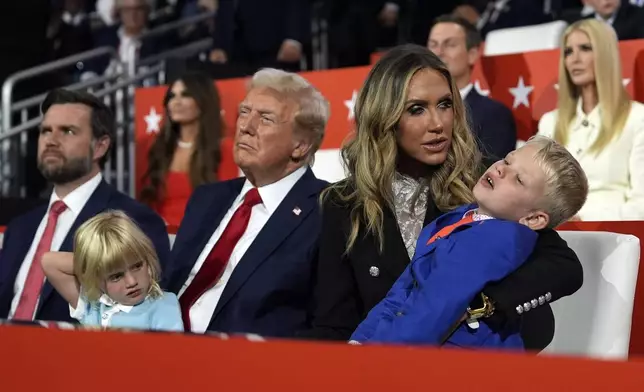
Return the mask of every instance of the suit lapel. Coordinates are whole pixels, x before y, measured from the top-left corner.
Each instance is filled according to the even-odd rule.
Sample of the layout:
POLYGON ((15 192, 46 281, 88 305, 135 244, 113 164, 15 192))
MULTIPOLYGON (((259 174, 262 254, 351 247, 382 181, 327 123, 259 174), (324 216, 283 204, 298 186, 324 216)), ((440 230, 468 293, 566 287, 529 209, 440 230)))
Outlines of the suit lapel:
POLYGON ((254 272, 275 250, 306 218, 309 214, 313 213, 318 201, 318 195, 323 187, 323 183, 317 179, 309 168, 303 176, 292 188, 254 240, 237 265, 225 287, 211 320, 215 319, 220 312, 254 272), (295 209, 299 209, 299 213, 295 213, 295 209))
MULTIPOLYGON (((198 220, 183 221, 182 224, 190 225, 199 228, 198 233, 202 235, 193 242, 188 242, 183 249, 176 249, 183 252, 179 257, 173 250, 172 257, 172 263, 182 263, 172 279, 170 290, 176 294, 180 291, 184 283, 186 282, 191 271, 213 234, 218 228, 224 216, 228 211, 239 194, 245 181, 245 177, 230 182, 228 187, 218 190, 216 195, 213 195, 208 204, 204 206, 198 220)), ((179 236, 182 234, 180 228, 179 236)))
MULTIPOLYGON (((10 246, 6 241, 4 247, 5 256, 4 261, 8 261, 10 256, 13 261, 5 266, 9 269, 6 282, 11 284, 13 291, 13 284, 22 265, 25 257, 28 252, 40 224, 47 211, 48 205, 38 207, 38 208, 23 219, 16 221, 17 225, 11 227, 11 235, 14 240, 10 246), (13 245, 17 248, 12 249, 13 245), (17 241, 14 239, 23 239, 17 241)), ((6 267, 0 264, 0 268, 6 267)))
POLYGON ((396 278, 402 274, 409 263, 410 259, 397 221, 394 212, 387 208, 383 208, 383 231, 385 244, 382 256, 382 266, 392 274, 396 278))
MULTIPOLYGON (((92 194, 70 228, 66 236, 59 249, 61 251, 72 251, 74 236, 80 225, 100 213, 106 210, 112 194, 115 190, 103 180, 92 194)), ((53 287, 47 280, 43 287, 38 307, 39 312, 41 308, 53 291, 53 287)))

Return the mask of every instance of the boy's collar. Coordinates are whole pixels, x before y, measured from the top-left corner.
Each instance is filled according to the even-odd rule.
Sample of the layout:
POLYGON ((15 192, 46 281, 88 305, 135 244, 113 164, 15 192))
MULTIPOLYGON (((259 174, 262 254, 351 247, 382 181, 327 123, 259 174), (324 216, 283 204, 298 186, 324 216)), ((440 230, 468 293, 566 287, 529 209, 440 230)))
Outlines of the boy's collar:
POLYGON ((118 303, 105 294, 104 294, 99 298, 99 302, 107 306, 116 308, 121 311, 128 313, 132 310, 133 306, 124 305, 119 303, 118 303))

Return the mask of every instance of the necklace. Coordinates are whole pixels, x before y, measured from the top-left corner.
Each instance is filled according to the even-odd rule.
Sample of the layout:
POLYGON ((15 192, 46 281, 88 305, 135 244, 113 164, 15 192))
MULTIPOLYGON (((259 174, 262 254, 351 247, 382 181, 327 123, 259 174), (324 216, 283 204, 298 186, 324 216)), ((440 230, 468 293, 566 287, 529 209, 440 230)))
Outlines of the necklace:
POLYGON ((193 142, 185 142, 180 140, 179 139, 177 143, 178 147, 187 149, 188 148, 192 148, 193 144, 193 142))

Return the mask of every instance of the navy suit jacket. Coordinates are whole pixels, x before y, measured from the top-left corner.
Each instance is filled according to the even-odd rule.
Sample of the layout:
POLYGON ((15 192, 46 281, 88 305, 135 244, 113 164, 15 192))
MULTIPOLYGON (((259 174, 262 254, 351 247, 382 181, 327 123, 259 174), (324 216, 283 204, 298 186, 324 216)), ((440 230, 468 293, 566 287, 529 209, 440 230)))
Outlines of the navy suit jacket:
MULTIPOLYGON (((227 283, 209 324, 208 330, 227 333, 251 333, 273 337, 293 337, 298 330, 306 329, 312 300, 313 279, 321 222, 318 200, 319 193, 328 183, 316 178, 309 168, 287 195, 259 233, 236 267, 227 283), (298 215, 293 212, 297 207, 302 211, 298 215)), ((170 292, 178 294, 202 251, 242 188, 246 178, 240 178, 232 180, 200 186, 194 192, 188 204, 172 249, 173 271, 166 286, 170 292)))
POLYGON ((517 137, 515 121, 511 111, 501 103, 478 93, 474 87, 465 97, 465 103, 469 110, 470 124, 471 128, 478 140, 480 148, 484 155, 484 161, 487 166, 496 161, 503 158, 510 152, 516 148, 517 137))
MULTIPOLYGON (((170 253, 169 240, 165 224, 161 218, 149 208, 141 204, 102 181, 90 197, 73 224, 59 249, 61 251, 72 251, 74 234, 81 224, 96 215, 107 210, 121 210, 134 220, 151 239, 156 249, 163 270, 167 265, 170 253)), ((22 216, 17 218, 8 225, 3 242, 3 248, 0 254, 0 318, 7 318, 9 313, 14 295, 14 285, 17 274, 30 247, 38 227, 48 208, 46 204, 22 216)), ((39 320, 72 322, 69 312, 68 303, 60 296, 49 282, 44 283, 35 319, 39 320)))
POLYGON ((311 42, 311 7, 310 0, 219 0, 219 6, 215 18, 214 42, 213 47, 224 50, 230 59, 236 51, 249 52, 255 55, 268 56, 276 56, 282 43, 286 39, 292 39, 301 43, 306 48, 311 42), (245 45, 245 48, 234 48, 235 44, 245 45))

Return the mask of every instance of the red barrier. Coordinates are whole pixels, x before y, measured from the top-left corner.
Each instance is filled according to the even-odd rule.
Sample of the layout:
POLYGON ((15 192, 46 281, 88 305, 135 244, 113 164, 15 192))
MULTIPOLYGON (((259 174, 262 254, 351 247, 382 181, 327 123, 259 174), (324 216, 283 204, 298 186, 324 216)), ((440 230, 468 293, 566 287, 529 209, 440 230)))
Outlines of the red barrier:
POLYGON ((110 391, 121 389, 148 391, 287 391, 308 392, 340 390, 345 391, 507 391, 640 391, 644 380, 644 361, 605 362, 582 359, 531 356, 527 354, 519 354, 395 347, 361 347, 342 344, 325 344, 283 341, 257 343, 243 340, 220 340, 216 338, 163 334, 69 331, 0 326, 2 390, 13 391, 77 390, 110 391))
MULTIPOLYGON (((640 239, 640 257, 644 259, 644 221, 616 221, 614 222, 571 222, 561 225, 557 230, 580 231, 602 231, 634 235, 640 239)), ((629 352, 631 356, 636 355, 640 355, 644 356, 644 271, 644 263, 640 261, 640 269, 637 282, 632 320, 630 346, 629 352)), ((178 229, 176 226, 167 226, 168 234, 176 234, 178 229)), ((0 233, 4 233, 5 227, 0 226, 0 233)))

